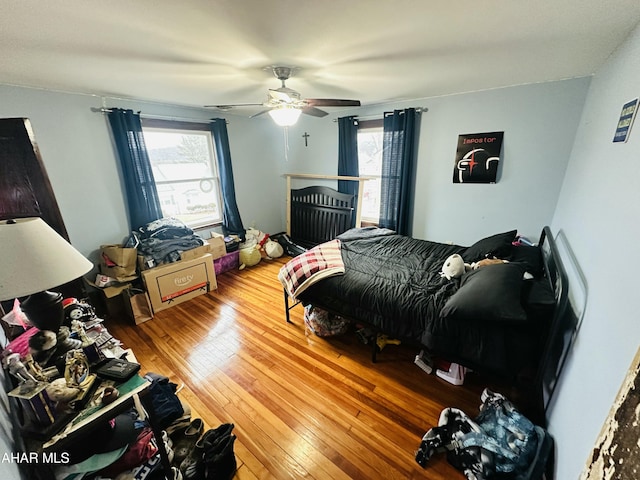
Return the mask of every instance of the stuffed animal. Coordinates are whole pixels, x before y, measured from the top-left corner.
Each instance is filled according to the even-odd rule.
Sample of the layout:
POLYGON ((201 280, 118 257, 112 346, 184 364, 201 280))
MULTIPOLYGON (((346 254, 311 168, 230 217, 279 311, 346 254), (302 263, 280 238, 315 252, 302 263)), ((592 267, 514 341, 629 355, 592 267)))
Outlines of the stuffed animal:
POLYGON ((442 268, 441 275, 442 276, 449 280, 460 277, 466 272, 471 270, 471 265, 464 262, 463 258, 458 254, 453 254, 446 259, 444 263, 442 268))
POLYGON ((263 248, 267 256, 272 259, 281 257, 284 253, 283 247, 277 242, 270 239, 268 239, 263 248))
POLYGON ((248 266, 249 267, 256 265, 260 262, 262 258, 259 249, 255 246, 252 247, 239 249, 239 269, 241 270, 248 266))
POLYGON ((507 260, 503 260, 493 257, 491 258, 486 258, 477 262, 472 263, 471 265, 471 269, 476 270, 483 266, 495 264, 508 263, 508 261, 507 260))

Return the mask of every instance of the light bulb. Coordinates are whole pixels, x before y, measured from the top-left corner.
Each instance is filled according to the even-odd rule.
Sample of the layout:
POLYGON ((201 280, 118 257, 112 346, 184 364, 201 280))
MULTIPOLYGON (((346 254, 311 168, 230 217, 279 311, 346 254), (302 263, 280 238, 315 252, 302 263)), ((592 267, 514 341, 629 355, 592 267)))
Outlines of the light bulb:
POLYGON ((294 125, 297 121, 301 113, 301 109, 294 107, 288 106, 284 106, 273 109, 268 112, 272 119, 280 126, 290 126, 294 125))

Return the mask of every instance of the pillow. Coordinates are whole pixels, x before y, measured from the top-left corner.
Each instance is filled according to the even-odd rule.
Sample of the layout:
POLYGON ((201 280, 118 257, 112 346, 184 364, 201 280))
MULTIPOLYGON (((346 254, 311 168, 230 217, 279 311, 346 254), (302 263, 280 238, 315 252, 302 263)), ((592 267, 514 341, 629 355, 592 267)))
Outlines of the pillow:
POLYGON ((541 279, 533 279, 523 282, 522 297, 522 303, 529 319, 538 324, 547 325, 552 317, 556 305, 556 301, 554 291, 547 278, 541 279))
POLYGON ((448 300, 440 313, 441 317, 464 321, 484 321, 521 322, 527 319, 526 313, 521 304, 521 295, 524 269, 522 265, 514 263, 504 263, 484 266, 477 270, 473 270, 467 273, 462 277, 460 287, 448 300))
POLYGON ((542 277, 544 270, 541 248, 538 246, 512 246, 510 255, 505 258, 511 262, 519 262, 524 264, 527 272, 531 273, 534 277, 538 278, 542 277))
POLYGON ((508 255, 509 255, 512 243, 515 239, 518 230, 513 230, 511 231, 493 235, 480 240, 469 247, 466 250, 462 255, 465 261, 470 263, 478 261, 488 257, 494 256, 503 259, 508 255))

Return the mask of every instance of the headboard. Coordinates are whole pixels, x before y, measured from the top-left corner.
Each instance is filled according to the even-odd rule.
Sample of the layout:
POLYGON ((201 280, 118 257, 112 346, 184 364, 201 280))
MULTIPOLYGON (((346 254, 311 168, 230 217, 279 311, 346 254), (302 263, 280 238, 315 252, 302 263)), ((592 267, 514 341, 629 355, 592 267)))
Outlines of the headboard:
POLYGON ((291 189, 291 202, 290 211, 291 217, 290 236, 293 242, 306 248, 311 248, 319 244, 333 239, 353 226, 355 208, 354 207, 355 195, 342 193, 331 188, 322 186, 312 186, 299 189, 291 189))

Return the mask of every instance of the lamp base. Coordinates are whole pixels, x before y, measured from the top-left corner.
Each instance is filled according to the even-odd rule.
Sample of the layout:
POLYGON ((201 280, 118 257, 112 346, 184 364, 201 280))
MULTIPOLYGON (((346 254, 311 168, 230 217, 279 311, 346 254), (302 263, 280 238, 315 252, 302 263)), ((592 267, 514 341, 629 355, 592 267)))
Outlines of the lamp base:
POLYGON ((33 325, 40 330, 47 330, 57 333, 64 320, 64 312, 62 304, 63 296, 61 293, 45 291, 30 295, 20 306, 22 310, 33 325))

